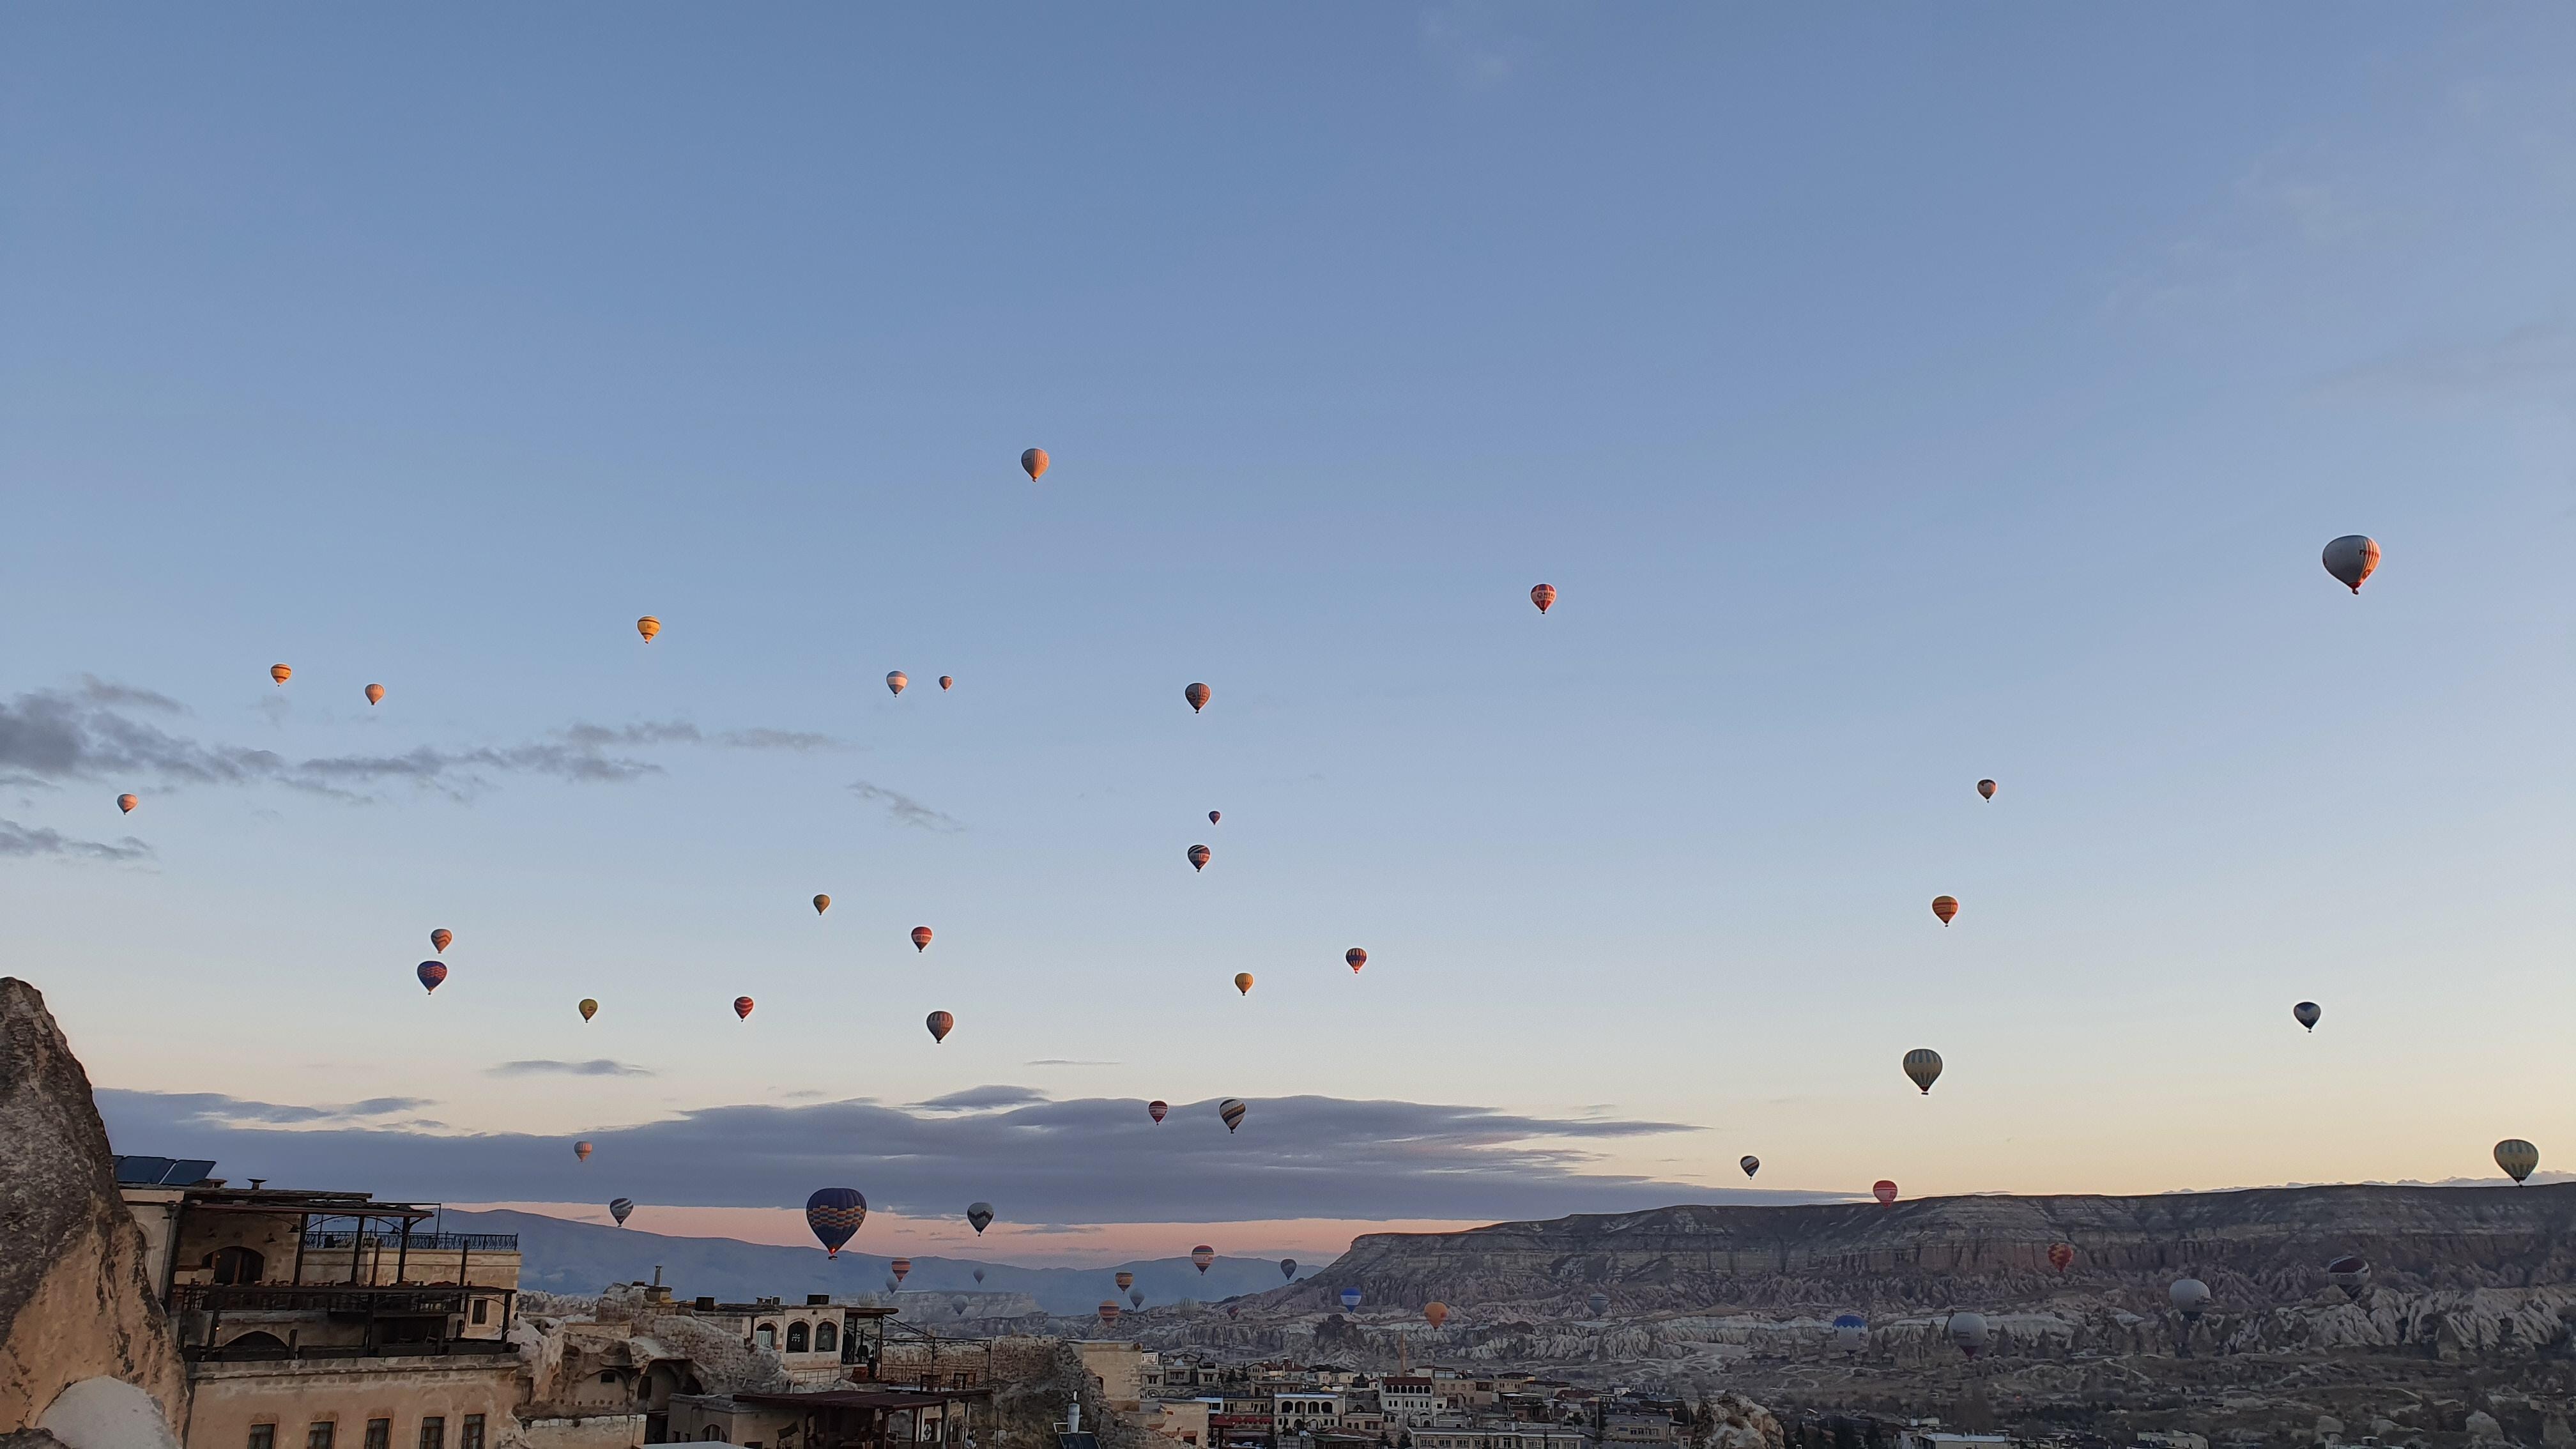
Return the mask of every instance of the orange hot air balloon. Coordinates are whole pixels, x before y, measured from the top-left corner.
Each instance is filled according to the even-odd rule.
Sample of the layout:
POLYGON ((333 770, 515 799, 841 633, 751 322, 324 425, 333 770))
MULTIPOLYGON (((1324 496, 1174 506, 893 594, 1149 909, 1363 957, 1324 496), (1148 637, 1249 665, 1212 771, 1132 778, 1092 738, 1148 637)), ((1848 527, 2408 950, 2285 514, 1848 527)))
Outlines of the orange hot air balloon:
POLYGON ((292 676, 293 670, 288 664, 280 663, 272 666, 270 673, 275 683, 280 686, 284 685, 292 676))
POLYGON ((2349 535, 2334 539, 2326 545, 2323 555, 2323 563, 2328 572, 2340 582, 2345 583, 2356 596, 2363 583, 2375 570, 2381 560, 2381 550, 2374 540, 2364 535, 2349 535))
POLYGON ((379 683, 369 683, 364 690, 364 695, 371 706, 379 704, 386 693, 384 686, 379 683))
POLYGON ((1185 687, 1185 698, 1195 712, 1200 712, 1212 697, 1212 692, 1207 684, 1194 682, 1185 687))
POLYGON ((1114 1301, 1104 1300, 1097 1306, 1096 1313, 1100 1322, 1105 1326, 1115 1323, 1121 1312, 1120 1306, 1114 1301))
POLYGON ((1557 597, 1557 591, 1552 585, 1541 583, 1530 589, 1530 599, 1543 615, 1550 609, 1557 597))
POLYGON ((2062 1243, 2053 1244, 2047 1251, 2047 1259, 2054 1269, 2062 1274, 2070 1267, 2075 1255, 2075 1251, 2070 1244, 2062 1243))
POLYGON ((576 1141, 573 1147, 577 1160, 586 1161, 592 1155, 594 1148, 592 1143, 586 1140, 576 1141))
POLYGON ((889 1263, 889 1270, 893 1275, 898 1283, 904 1280, 912 1269, 912 1262, 907 1258, 894 1258, 889 1263))
POLYGON ((747 1019, 752 1012, 755 1004, 753 998, 746 995, 735 998, 732 1005, 739 1019, 747 1019))
POLYGON ((1234 976, 1233 981, 1241 994, 1248 995, 1255 982, 1254 976, 1248 972, 1239 972, 1234 976))
POLYGON ((1186 854, 1195 871, 1201 871, 1213 856, 1210 848, 1203 844, 1194 844, 1186 854))
POLYGON ((1944 895, 1936 897, 1932 903, 1932 911, 1946 928, 1959 912, 1959 904, 1955 897, 1944 895))
POLYGON ((577 1009, 582 1018, 586 1022, 592 1019, 600 1008, 596 999, 584 998, 577 1004, 577 1009))
POLYGON ((899 696, 908 685, 908 676, 900 670, 889 671, 886 680, 887 686, 892 694, 899 696))
POLYGON ((937 681, 942 691, 949 691, 953 686, 953 676, 943 674, 937 681))
POLYGON ((831 897, 827 894, 819 893, 812 898, 812 904, 818 916, 826 912, 831 904, 831 897))
POLYGON ((1891 1205, 1896 1201, 1898 1194, 1898 1185, 1891 1180, 1882 1179, 1873 1184, 1872 1193, 1881 1205, 1891 1205))
POLYGON ((454 939, 452 931, 444 928, 434 928, 429 936, 435 952, 442 953, 447 949, 454 939))
POLYGON ((1447 1304, 1437 1301, 1425 1304, 1424 1315, 1426 1320, 1435 1331, 1439 1330, 1444 1324, 1449 1315, 1449 1310, 1447 1304))
POLYGON ((933 930, 925 925, 914 927, 910 934, 910 938, 918 951, 924 951, 933 938, 933 930))
POLYGON ((1991 778, 1978 780, 1976 788, 1981 797, 1988 800, 1992 799, 1996 793, 1998 787, 1996 781, 1991 778))
POLYGON ((645 641, 650 642, 661 632, 662 625, 658 618, 649 615, 639 618, 636 622, 637 631, 645 641))
POLYGON ((121 812, 126 813, 131 813, 139 803, 139 797, 131 792, 118 795, 116 802, 121 812))
POLYGON ((1134 1278, 1132 1271, 1120 1270, 1114 1274, 1114 1279, 1118 1288, 1123 1292, 1133 1286, 1134 1278))
POLYGON ((1368 953, 1363 949, 1355 946, 1346 951, 1345 960, 1356 975, 1368 961, 1368 953))
POLYGON ((944 1010, 934 1010, 926 1017, 926 1025, 936 1044, 943 1041, 953 1028, 954 1020, 952 1014, 944 1010))
POLYGON ((1050 465, 1051 461, 1046 451, 1040 448, 1032 447, 1025 450, 1020 459, 1021 466, 1033 482, 1038 481, 1050 465))

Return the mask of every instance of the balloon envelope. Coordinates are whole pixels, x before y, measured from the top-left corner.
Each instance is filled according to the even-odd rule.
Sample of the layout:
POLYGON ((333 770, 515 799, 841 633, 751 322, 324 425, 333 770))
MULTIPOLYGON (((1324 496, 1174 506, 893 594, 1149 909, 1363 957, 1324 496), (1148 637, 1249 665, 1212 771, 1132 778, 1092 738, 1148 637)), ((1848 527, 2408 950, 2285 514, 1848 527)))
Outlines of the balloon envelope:
POLYGON ((1996 782, 1992 779, 1981 779, 1977 784, 1977 790, 1981 797, 1990 800, 1994 797, 1998 787, 1996 782))
POLYGON ((1046 451, 1040 448, 1032 447, 1024 450, 1019 463, 1033 482, 1038 480, 1049 467, 1051 461, 1046 451))
POLYGON ((925 925, 914 927, 909 936, 918 951, 924 951, 933 938, 933 930, 925 925))
POLYGON ((1212 696, 1212 692, 1206 684, 1194 681, 1185 688, 1185 698, 1195 712, 1200 712, 1212 696))
POLYGON ((1990 1328, 1982 1315, 1972 1312, 1951 1314, 1946 1327, 1947 1335, 1968 1357, 1973 1358, 1990 1344, 1991 1336, 1990 1328))
POLYGON ((1932 911, 1945 927, 1958 915, 1959 904, 1955 897, 1946 895, 1936 896, 1932 904, 1932 911))
POLYGON ((1140 1310, 1145 1299, 1145 1295, 1142 1289, 1133 1289, 1128 1293, 1129 1303, 1140 1310))
POLYGON ((2169 1298, 2173 1305, 2188 1320, 2197 1318, 2205 1309, 2211 1298, 2210 1289, 2200 1280, 2186 1277, 2175 1282, 2169 1287, 2169 1298))
POLYGON ((2047 1259, 2054 1269, 2063 1274, 2070 1266, 2076 1253, 2069 1243, 2056 1243, 2047 1250, 2047 1259))
POLYGON ((2327 543, 2322 555, 2322 563, 2328 572, 2357 595, 2363 582, 2374 572, 2380 561, 2382 551, 2373 539, 2358 534, 2339 537, 2327 543))
POLYGON ((1121 1314, 1120 1306, 1113 1300, 1103 1300, 1096 1309, 1097 1318, 1104 1325, 1113 1324, 1121 1314))
POLYGON ((1293 1258, 1282 1259, 1279 1265, 1283 1275, 1283 1279, 1293 1279, 1297 1264, 1293 1258))
POLYGON ((1758 1157, 1748 1154, 1741 1158, 1739 1164, 1741 1169, 1748 1178, 1755 1176, 1761 1165, 1758 1157))
POLYGON ((1255 983, 1255 979, 1251 973, 1245 972, 1238 972, 1232 980, 1237 987, 1240 994, 1248 995, 1249 991, 1255 983))
POLYGON ((1247 1109, 1246 1104, 1238 1099, 1226 1099, 1220 1105, 1219 1110, 1220 1116, 1231 1133, 1237 1128, 1246 1115, 1247 1109))
POLYGON ((416 969, 416 976, 427 991, 434 992, 447 977, 448 969, 443 963, 433 960, 420 962, 416 969))
POLYGON ((1838 1345, 1847 1350, 1856 1350, 1865 1342, 1867 1327, 1866 1320, 1858 1314, 1845 1313, 1835 1317, 1832 1326, 1838 1345))
POLYGON ((953 1029, 954 1019, 951 1013, 943 1010, 938 1010, 928 1013, 925 1025, 936 1043, 943 1042, 946 1035, 953 1029))
POLYGON ((1345 961, 1356 975, 1368 961, 1368 954, 1363 948, 1353 947, 1345 952, 1345 961))
POLYGON ((1215 1260, 1216 1254, 1211 1245, 1199 1244, 1192 1249, 1190 1259, 1199 1272, 1204 1275, 1215 1260))
POLYGON ((386 692, 384 687, 379 683, 370 683, 365 688, 363 692, 370 705, 375 705, 380 703, 386 692))
POLYGON ((139 803, 139 798, 135 794, 125 793, 118 796, 116 802, 121 812, 128 813, 134 810, 139 803))
POLYGON ((886 677, 886 683, 891 693, 898 696, 909 685, 908 676, 900 670, 890 671, 886 677))
POLYGON ((2301 1001, 2293 1007, 2294 1020, 2311 1032, 2321 1018, 2321 1009, 2315 1002, 2301 1001))
POLYGON ((2345 1292, 2348 1297, 2354 1297, 2366 1283, 2370 1274, 2370 1266, 2366 1259, 2356 1255, 2348 1255, 2332 1260, 2326 1267, 2326 1275, 2332 1284, 2345 1292))
POLYGON ((1209 810, 1208 817, 1211 824, 1219 823, 1221 819, 1221 812, 1216 810, 1209 810))
POLYGON ((1882 1179, 1873 1184, 1872 1194, 1881 1205, 1891 1205, 1898 1197, 1898 1185, 1891 1180, 1882 1179))
POLYGON ((622 1227, 635 1208, 633 1200, 623 1197, 611 1199, 608 1207, 616 1223, 622 1227))
POLYGON ((272 666, 270 673, 275 683, 281 686, 291 678, 293 672, 290 666, 280 663, 272 666))
POLYGON ((953 686, 953 676, 943 675, 937 680, 942 691, 949 691, 953 686))
POLYGON ((1587 1310, 1597 1317, 1606 1312, 1609 1300, 1606 1294, 1598 1292, 1594 1292, 1587 1297, 1587 1310))
POLYGON ((1434 1301, 1426 1304, 1424 1310, 1425 1319, 1436 1331, 1442 1327, 1449 1315, 1449 1308, 1444 1302, 1434 1301))
POLYGON ((831 903, 831 898, 828 894, 818 893, 812 899, 812 904, 816 913, 820 915, 827 911, 831 903))
POLYGON ((1926 1096, 1943 1071, 1943 1062, 1938 1053, 1928 1048, 1918 1048, 1908 1052, 1903 1060, 1903 1071, 1926 1096))
POLYGON ((866 1215, 866 1200, 859 1191, 847 1187, 822 1188, 810 1194, 804 1214, 810 1229, 827 1250, 827 1257, 834 1257, 862 1225, 866 1215))
POLYGON ((1187 851, 1187 857, 1195 871, 1202 870, 1212 857, 1209 847, 1203 844, 1195 844, 1187 851))
POLYGON ((643 639, 648 642, 654 639, 662 629, 661 622, 654 616, 643 616, 636 621, 637 630, 643 639))
POLYGON ((578 1012, 585 1021, 591 1020, 596 1014, 599 1008, 598 1002, 594 999, 584 998, 577 1005, 578 1012))
POLYGON ((1362 1300, 1362 1291, 1357 1287, 1347 1287, 1339 1293, 1339 1300, 1345 1311, 1355 1310, 1362 1300))
POLYGON ((889 1263, 889 1270, 898 1284, 907 1277, 912 1268, 912 1262, 907 1258, 894 1258, 889 1263))
POLYGON ((429 935, 434 951, 443 953, 453 941, 453 932, 443 928, 432 929, 429 935))
POLYGON ((1552 585, 1541 583, 1532 587, 1529 598, 1542 614, 1546 613, 1555 601, 1557 596, 1557 591, 1552 585))
POLYGON ((979 1283, 985 1280, 986 1274, 986 1270, 979 1266, 974 1270, 973 1275, 974 1280, 979 1283))
POLYGON ((2496 1144, 2493 1154, 2496 1162, 2515 1182, 2521 1183, 2535 1170, 2539 1160, 2538 1149, 2530 1142, 2519 1139, 2506 1139, 2496 1144))
POLYGON ((1169 1110, 1168 1103, 1158 1099, 1149 1102, 1147 1110, 1152 1121, 1158 1123, 1163 1121, 1169 1110))
POLYGON ((995 1212, 990 1202, 978 1201, 969 1205, 966 1211, 966 1217, 975 1232, 980 1236, 995 1217, 995 1212))
POLYGON ((1123 1291, 1128 1289, 1133 1285, 1134 1277, 1133 1271, 1121 1270, 1115 1273, 1114 1278, 1117 1287, 1123 1291))
POLYGON ((593 1154, 594 1146, 590 1141, 582 1140, 573 1143, 573 1151, 578 1161, 585 1161, 593 1154))
POLYGON ((732 1008, 740 1019, 747 1019, 752 1012, 755 1004, 752 998, 746 995, 735 998, 732 1003, 732 1008))

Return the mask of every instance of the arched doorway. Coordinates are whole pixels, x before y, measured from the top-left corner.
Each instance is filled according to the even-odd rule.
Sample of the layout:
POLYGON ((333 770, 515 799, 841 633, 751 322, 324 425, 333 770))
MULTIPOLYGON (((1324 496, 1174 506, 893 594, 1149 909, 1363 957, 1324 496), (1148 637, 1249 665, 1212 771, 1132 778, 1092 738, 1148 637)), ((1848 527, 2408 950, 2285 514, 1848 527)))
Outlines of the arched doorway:
POLYGON ((229 1245, 215 1250, 202 1259, 202 1265, 212 1269, 214 1283, 228 1286, 260 1283, 264 1275, 264 1256, 255 1250, 241 1245, 229 1245))

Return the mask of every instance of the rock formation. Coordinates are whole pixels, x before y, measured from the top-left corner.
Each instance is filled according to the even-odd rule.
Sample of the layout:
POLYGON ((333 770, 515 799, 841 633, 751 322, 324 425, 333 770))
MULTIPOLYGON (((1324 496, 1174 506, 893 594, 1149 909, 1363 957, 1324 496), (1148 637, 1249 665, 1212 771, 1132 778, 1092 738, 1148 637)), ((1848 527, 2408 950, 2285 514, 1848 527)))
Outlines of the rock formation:
POLYGON ((88 1382, 107 1379, 139 1391, 160 1415, 160 1433, 183 1420, 186 1373, 147 1274, 145 1238, 116 1189, 112 1153, 85 1074, 35 988, 15 978, 0 978, 0 1195, 0 1428, 40 1424, 79 1449, 79 1425, 130 1413, 135 1395, 88 1382), (86 1385, 57 1419, 46 1416, 75 1385, 86 1385))

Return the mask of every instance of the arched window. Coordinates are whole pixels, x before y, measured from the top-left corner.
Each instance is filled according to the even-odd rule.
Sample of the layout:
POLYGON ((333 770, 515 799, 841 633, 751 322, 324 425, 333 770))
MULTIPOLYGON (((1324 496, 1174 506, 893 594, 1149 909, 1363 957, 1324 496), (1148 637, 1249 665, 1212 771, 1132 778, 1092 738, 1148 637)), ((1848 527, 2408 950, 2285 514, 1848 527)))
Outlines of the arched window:
POLYGON ((802 1321, 794 1321, 789 1324, 786 1333, 785 1348, 787 1352, 800 1353, 808 1350, 809 1332, 808 1325, 802 1321))
POLYGON ((227 1245, 207 1255, 202 1264, 213 1269, 213 1281, 220 1285, 236 1285, 255 1284, 261 1281, 264 1271, 264 1256, 258 1252, 245 1246, 227 1245))
POLYGON ((814 1330, 813 1345, 816 1352, 827 1352, 836 1351, 838 1344, 838 1333, 835 1325, 828 1321, 816 1323, 814 1330))
POLYGON ((777 1346, 777 1330, 774 1323, 761 1323, 755 1328, 754 1339, 757 1348, 775 1350, 777 1346))

